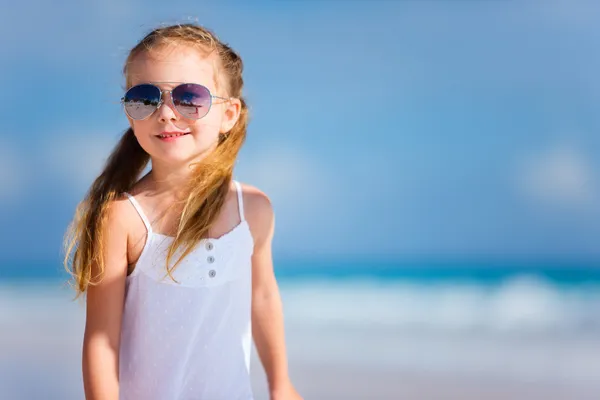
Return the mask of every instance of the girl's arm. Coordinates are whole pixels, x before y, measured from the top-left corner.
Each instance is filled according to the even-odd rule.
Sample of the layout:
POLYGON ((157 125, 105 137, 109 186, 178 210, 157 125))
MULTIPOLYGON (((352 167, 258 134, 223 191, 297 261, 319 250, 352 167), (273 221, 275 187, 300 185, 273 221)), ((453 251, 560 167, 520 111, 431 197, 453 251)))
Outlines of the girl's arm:
MULTIPOLYGON (((105 269, 102 281, 97 285, 87 287, 86 320, 83 344, 82 361, 83 380, 86 400, 117 400, 119 396, 119 388, 118 375, 121 320, 124 300, 125 282, 128 262, 127 255, 127 243, 128 235, 122 221, 126 220, 126 204, 122 201, 117 201, 110 205, 104 232, 103 251, 105 263, 105 269)), ((92 276, 98 275, 98 267, 93 267, 92 276)))
POLYGON ((268 382, 271 399, 296 400, 302 400, 292 385, 289 377, 284 335, 284 322, 282 304, 274 272, 271 247, 274 230, 274 215, 270 201, 263 193, 254 190, 249 197, 249 218, 254 228, 253 233, 255 240, 254 253, 252 259, 252 332, 257 351, 266 373, 268 382))

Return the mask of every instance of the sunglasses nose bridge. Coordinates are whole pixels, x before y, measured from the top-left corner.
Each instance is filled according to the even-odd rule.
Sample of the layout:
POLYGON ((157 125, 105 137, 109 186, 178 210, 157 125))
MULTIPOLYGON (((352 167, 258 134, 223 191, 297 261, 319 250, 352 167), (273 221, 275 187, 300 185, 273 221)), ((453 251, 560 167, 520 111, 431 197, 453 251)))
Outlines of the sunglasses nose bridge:
POLYGON ((171 104, 172 105, 174 106, 174 104, 172 96, 172 90, 162 90, 161 89, 159 102, 157 108, 160 108, 160 106, 167 103, 167 97, 168 97, 171 104), (168 96, 165 95, 168 94, 168 96))
POLYGON ((171 105, 173 109, 174 112, 176 109, 172 96, 172 90, 161 90, 160 92, 160 96, 159 101, 156 107, 156 111, 159 111, 163 105, 167 105, 168 107, 166 95, 167 94, 169 95, 168 97, 171 105))

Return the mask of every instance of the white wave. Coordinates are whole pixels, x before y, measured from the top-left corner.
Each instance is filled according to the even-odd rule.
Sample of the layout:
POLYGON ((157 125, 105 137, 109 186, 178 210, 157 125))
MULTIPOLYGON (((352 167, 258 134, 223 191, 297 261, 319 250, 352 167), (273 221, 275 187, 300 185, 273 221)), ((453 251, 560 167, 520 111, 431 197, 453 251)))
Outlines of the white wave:
POLYGON ((282 284, 283 300, 293 359, 318 359, 323 363, 335 363, 431 373, 534 382, 557 383, 572 385, 597 385, 600 379, 600 291, 598 286, 559 288, 536 278, 523 276, 497 286, 490 286, 462 283, 421 284, 413 282, 320 281, 282 284))
MULTIPOLYGON (((597 286, 560 288, 532 277, 521 277, 498 286, 457 283, 423 284, 408 281, 404 282, 328 281, 283 282, 281 286, 286 324, 286 340, 289 357, 293 365, 318 365, 333 369, 340 366, 377 370, 422 372, 434 376, 461 376, 473 379, 488 378, 524 382, 553 383, 600 388, 600 340, 597 311, 600 305, 600 292, 597 286)), ((83 304, 71 301, 72 293, 55 287, 0 285, 0 324, 1 352, 5 361, 0 363, 0 378, 3 371, 13 370, 15 365, 37 365, 46 378, 59 371, 67 388, 73 385, 79 366, 82 335, 85 321, 83 304), (61 360, 60 369, 56 369, 56 360, 61 360)))
POLYGON ((302 324, 365 326, 374 325, 407 330, 422 330, 446 332, 482 331, 500 334, 551 334, 596 332, 600 330, 600 286, 584 286, 560 288, 533 276, 520 276, 498 286, 454 282, 434 283, 363 281, 326 281, 285 284, 284 297, 286 308, 294 320, 289 323, 302 324))

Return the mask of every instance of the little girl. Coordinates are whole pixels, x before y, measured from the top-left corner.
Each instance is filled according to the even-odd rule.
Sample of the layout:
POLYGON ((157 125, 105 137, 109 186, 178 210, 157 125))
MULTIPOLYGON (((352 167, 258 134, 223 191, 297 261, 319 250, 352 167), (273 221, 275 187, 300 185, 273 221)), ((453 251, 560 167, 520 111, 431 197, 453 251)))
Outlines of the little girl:
POLYGON ((249 370, 252 338, 266 373, 272 400, 301 400, 290 381, 287 366, 281 302, 272 264, 271 246, 274 229, 274 214, 268 197, 256 188, 232 180, 235 161, 246 135, 248 108, 242 96, 242 59, 208 30, 191 23, 155 29, 131 50, 124 67, 127 89, 121 101, 130 125, 108 159, 105 167, 79 206, 67 237, 66 267, 73 275, 78 296, 86 292, 86 320, 83 344, 83 380, 86 399, 157 400, 191 399, 220 400, 253 399, 249 370), (140 178, 150 160, 152 170, 140 178))

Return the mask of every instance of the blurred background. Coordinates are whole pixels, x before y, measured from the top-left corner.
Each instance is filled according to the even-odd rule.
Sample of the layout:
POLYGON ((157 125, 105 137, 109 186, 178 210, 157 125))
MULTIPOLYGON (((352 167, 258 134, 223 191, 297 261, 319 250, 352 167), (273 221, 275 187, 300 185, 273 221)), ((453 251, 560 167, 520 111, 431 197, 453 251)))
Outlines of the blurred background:
MULTIPOLYGON (((73 302, 61 264, 63 234, 77 205, 128 123, 119 104, 123 86, 122 65, 131 46, 160 24, 197 22, 210 28, 240 53, 245 63, 246 94, 252 117, 247 140, 236 168, 236 178, 260 188, 271 197, 277 217, 274 257, 284 303, 291 376, 305 399, 597 399, 600 392, 600 122, 600 3, 591 1, 550 0, 542 2, 468 1, 114 1, 70 1, 60 3, 23 1, 4 3, 0 17, 2 114, 0 168, 0 399, 82 399, 80 356, 84 320, 83 303, 73 302)), ((255 356, 252 373, 257 399, 267 399, 263 370, 255 356)))

